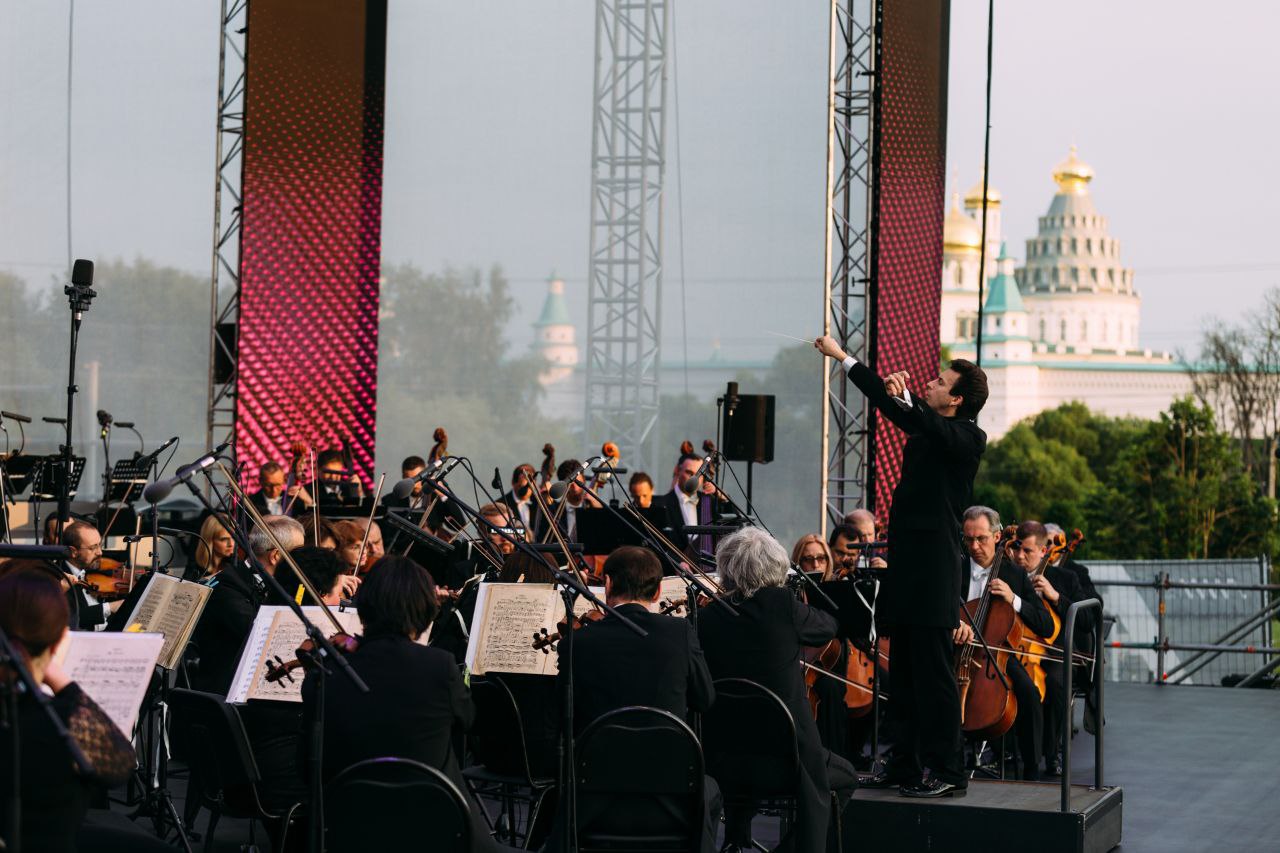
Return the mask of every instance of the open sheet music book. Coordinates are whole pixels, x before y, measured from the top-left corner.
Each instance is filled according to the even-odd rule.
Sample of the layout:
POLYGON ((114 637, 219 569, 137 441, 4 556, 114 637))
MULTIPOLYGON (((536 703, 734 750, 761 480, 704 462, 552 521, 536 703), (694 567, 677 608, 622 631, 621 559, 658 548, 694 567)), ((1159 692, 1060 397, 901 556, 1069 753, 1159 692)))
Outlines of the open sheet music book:
MULTIPOLYGON (((554 584, 514 583, 483 583, 480 587, 473 616, 465 661, 471 673, 479 675, 489 671, 511 673, 555 675, 557 671, 557 655, 533 648, 534 634, 544 629, 553 633, 564 612, 559 590, 554 584)), ((580 615, 593 606, 581 596, 575 602, 575 614, 580 615)), ((603 601, 604 588, 591 588, 603 601)))
POLYGON ((70 634, 71 641, 63 666, 65 672, 112 720, 125 735, 131 737, 138 718, 140 708, 165 641, 165 637, 157 633, 128 633, 77 631, 70 634))
MULTIPOLYGON (((301 687, 306 674, 304 669, 296 669, 287 677, 275 682, 268 681, 266 677, 271 665, 295 659, 297 649, 307 637, 305 627, 290 607, 283 605, 265 605, 260 607, 241 655, 240 661, 227 696, 227 701, 232 704, 245 704, 249 699, 291 702, 302 702, 301 687)), ((360 634, 362 627, 355 609, 342 610, 336 607, 329 608, 345 632, 354 636, 360 634)), ((332 627, 319 606, 306 606, 301 609, 318 628, 329 633, 332 627)), ((431 632, 429 628, 417 641, 424 646, 428 643, 431 632)))
POLYGON ((126 622, 125 633, 141 632, 158 633, 164 635, 164 644, 159 657, 159 665, 169 669, 176 669, 187 644, 212 591, 211 587, 186 581, 164 574, 154 573, 126 622))

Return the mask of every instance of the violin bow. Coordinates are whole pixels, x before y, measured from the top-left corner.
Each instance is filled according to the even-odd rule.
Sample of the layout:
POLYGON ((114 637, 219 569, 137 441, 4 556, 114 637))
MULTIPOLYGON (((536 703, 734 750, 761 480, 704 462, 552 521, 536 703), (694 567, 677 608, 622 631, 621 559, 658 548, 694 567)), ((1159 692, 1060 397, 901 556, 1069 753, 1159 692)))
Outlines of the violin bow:
POLYGON ((358 556, 353 574, 358 574, 363 563, 363 558, 371 532, 374 517, 378 507, 383 487, 385 483, 386 474, 384 471, 380 476, 375 494, 367 521, 358 556))

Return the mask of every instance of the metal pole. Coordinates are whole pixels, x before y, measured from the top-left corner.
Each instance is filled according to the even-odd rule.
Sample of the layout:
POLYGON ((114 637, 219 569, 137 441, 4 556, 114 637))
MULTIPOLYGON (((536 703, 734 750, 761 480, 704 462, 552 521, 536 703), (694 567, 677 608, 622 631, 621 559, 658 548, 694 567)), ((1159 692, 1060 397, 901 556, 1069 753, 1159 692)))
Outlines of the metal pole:
MULTIPOLYGON (((1073 722, 1071 703, 1073 689, 1072 680, 1072 661, 1074 649, 1074 630, 1077 614, 1084 609, 1097 607, 1101 616, 1101 601, 1095 598, 1071 604, 1062 628, 1063 648, 1063 713, 1060 740, 1063 754, 1060 810, 1064 813, 1070 813, 1070 766, 1071 730, 1073 722)), ((1098 699, 1098 725, 1095 746, 1095 781, 1098 788, 1102 787, 1101 755, 1102 733, 1102 674, 1100 666, 1096 676, 1098 699)), ((1097 640, 1101 640, 1101 628, 1096 626, 1097 640)), ((1100 646, 1096 654, 1101 655, 1100 646)))
POLYGON ((1165 633, 1165 625, 1166 607, 1165 592, 1168 581, 1168 576, 1167 572, 1161 572, 1157 582, 1158 600, 1158 616, 1156 649, 1157 655, 1156 684, 1164 684, 1166 679, 1165 666, 1165 657, 1167 646, 1167 637, 1165 633))
MULTIPOLYGON (((1277 600, 1246 620, 1211 642, 1214 646, 1234 643, 1244 635, 1254 630, 1260 625, 1269 625, 1270 621, 1280 609, 1280 599, 1277 600)), ((1205 656, 1209 652, 1201 651, 1189 657, 1169 670, 1168 675, 1172 675, 1205 656)), ((1218 655, 1214 654, 1202 660, 1199 664, 1182 675, 1176 683, 1183 681, 1215 659, 1218 655)))
POLYGON ((1269 659, 1262 667, 1253 672, 1240 682, 1234 686, 1240 688, 1249 687, 1263 676, 1280 666, 1280 656, 1269 659))

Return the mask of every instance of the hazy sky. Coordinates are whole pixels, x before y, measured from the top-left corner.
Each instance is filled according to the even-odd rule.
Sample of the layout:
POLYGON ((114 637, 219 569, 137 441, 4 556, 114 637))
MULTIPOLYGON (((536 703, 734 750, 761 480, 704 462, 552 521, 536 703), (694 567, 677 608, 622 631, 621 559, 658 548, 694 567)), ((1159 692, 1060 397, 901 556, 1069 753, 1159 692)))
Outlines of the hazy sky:
MULTIPOLYGON (((1092 190, 1143 296, 1142 340, 1156 348, 1194 347, 1203 315, 1239 316, 1280 280, 1273 201, 1280 170, 1273 139, 1279 127, 1274 41, 1280 6, 1240 1, 1210 22, 1204 4, 1187 2, 1003 2, 996 7, 991 182, 1003 192, 1005 230, 1016 257, 1053 195, 1050 172, 1073 141, 1097 173, 1092 190)), ((390 1, 383 258, 432 268, 500 263, 514 281, 522 312, 510 340, 522 348, 552 269, 567 277, 574 316, 585 318, 594 3, 581 0, 390 1)), ((669 148, 664 336, 668 357, 679 355, 682 240, 692 358, 705 357, 718 337, 728 357, 766 358, 780 342, 759 336, 763 327, 807 336, 820 324, 827 6, 815 0, 701 0, 676 4, 674 73, 669 148)), ((142 256, 203 274, 209 270, 218 2, 82 1, 76 4, 72 118, 73 256, 142 256)), ((0 265, 42 286, 66 261, 67 4, 4 0, 0 8, 0 265)), ((975 182, 981 159, 986 2, 954 1, 948 171, 962 190, 975 182)))

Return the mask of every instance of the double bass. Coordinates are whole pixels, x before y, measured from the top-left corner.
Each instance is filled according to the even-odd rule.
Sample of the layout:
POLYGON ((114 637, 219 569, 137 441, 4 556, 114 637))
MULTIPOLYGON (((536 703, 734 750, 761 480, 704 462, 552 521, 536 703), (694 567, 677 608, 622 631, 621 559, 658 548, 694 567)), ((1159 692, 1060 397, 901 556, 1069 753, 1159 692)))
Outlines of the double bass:
MULTIPOLYGON (((964 603, 960 609, 960 619, 971 626, 975 634, 975 641, 960 646, 956 653, 956 676, 960 699, 962 731, 990 741, 1003 735, 1012 727, 1017 715, 1017 702, 1007 670, 1008 660, 1024 639, 1022 622, 1009 603, 993 594, 989 583, 979 598, 964 603)), ((996 578, 1006 559, 1006 544, 1012 540, 1017 528, 1010 526, 1003 529, 990 576, 996 578)))

